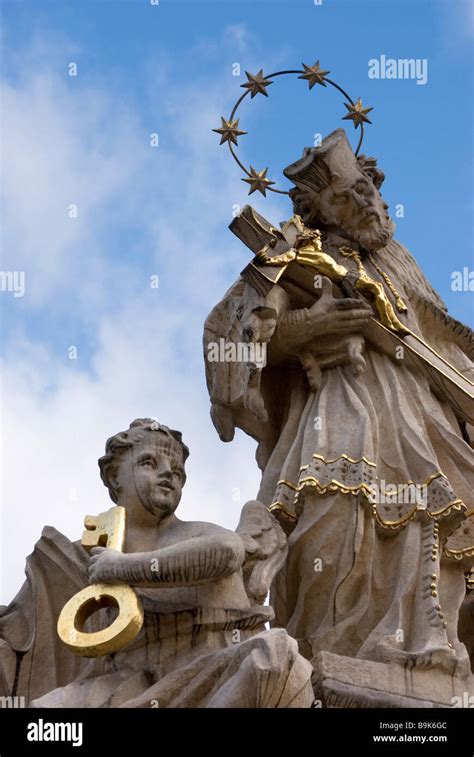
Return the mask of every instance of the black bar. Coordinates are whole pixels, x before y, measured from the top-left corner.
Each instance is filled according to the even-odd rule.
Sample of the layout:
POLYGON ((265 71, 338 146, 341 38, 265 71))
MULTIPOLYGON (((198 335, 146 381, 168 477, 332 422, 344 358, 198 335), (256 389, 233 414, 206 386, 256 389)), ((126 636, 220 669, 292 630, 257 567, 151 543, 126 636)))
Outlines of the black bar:
MULTIPOLYGON (((69 710, 0 709, 0 757, 17 757, 21 755, 88 755, 113 757, 127 753, 137 757, 151 753, 158 755, 171 748, 182 754, 182 748, 204 749, 208 746, 214 751, 224 754, 233 748, 238 754, 266 752, 279 745, 279 754, 288 743, 292 755, 301 752, 317 755, 345 754, 452 755, 459 757, 473 757, 474 712, 470 708, 428 709, 361 709, 257 710, 155 709, 69 710), (51 732, 48 723, 82 724, 82 743, 76 746, 64 741, 28 741, 27 734, 34 735, 34 725, 43 721, 43 737, 51 732)), ((67 733, 65 725, 63 733, 77 739, 79 731, 67 733)))

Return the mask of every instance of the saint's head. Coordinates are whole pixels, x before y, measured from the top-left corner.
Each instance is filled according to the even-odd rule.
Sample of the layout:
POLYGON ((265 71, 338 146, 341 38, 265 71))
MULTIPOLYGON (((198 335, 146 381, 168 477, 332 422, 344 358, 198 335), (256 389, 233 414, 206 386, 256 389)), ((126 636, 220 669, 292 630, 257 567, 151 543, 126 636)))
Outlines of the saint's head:
POLYGON ((305 148, 302 158, 286 168, 283 173, 294 183, 296 188, 290 191, 296 213, 301 216, 306 226, 342 230, 351 239, 358 242, 364 250, 373 251, 385 246, 392 236, 395 228, 387 212, 387 207, 379 191, 384 179, 384 173, 376 167, 376 160, 362 155, 356 158, 343 129, 338 129, 325 138, 320 146, 315 148, 305 148))
POLYGON ((176 509, 179 503, 186 478, 184 465, 190 451, 182 441, 181 434, 151 419, 138 419, 132 422, 128 430, 117 434, 108 439, 106 445, 106 454, 99 459, 101 477, 113 501, 131 510, 140 506, 159 520, 171 515, 176 509))

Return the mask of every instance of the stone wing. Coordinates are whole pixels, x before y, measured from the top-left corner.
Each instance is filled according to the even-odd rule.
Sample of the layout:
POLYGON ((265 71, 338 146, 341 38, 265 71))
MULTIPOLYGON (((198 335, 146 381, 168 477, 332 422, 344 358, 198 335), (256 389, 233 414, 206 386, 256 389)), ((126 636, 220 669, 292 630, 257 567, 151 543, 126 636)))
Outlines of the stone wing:
POLYGON ((243 568, 245 587, 250 600, 262 605, 267 595, 274 577, 285 563, 288 549, 285 535, 275 518, 262 503, 256 500, 251 500, 244 505, 236 531, 244 542, 246 553, 246 558, 243 568))

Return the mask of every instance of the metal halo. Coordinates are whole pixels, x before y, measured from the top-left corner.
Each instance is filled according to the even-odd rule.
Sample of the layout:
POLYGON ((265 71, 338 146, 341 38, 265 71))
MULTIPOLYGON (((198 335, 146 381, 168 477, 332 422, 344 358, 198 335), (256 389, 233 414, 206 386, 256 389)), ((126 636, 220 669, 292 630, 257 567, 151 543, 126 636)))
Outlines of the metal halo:
POLYGON ((250 94, 252 99, 258 93, 268 96, 266 89, 276 77, 286 75, 299 75, 299 79, 306 79, 311 90, 316 83, 324 86, 328 84, 338 90, 346 98, 344 104, 349 113, 341 120, 352 120, 356 129, 360 126, 360 136, 355 152, 356 157, 359 152, 364 138, 364 123, 372 123, 366 115, 374 108, 364 108, 360 97, 355 103, 343 88, 326 76, 330 71, 322 71, 318 61, 311 67, 303 64, 303 70, 282 70, 264 76, 262 68, 255 76, 245 71, 248 81, 240 87, 247 89, 237 100, 228 119, 221 118, 222 123, 221 128, 212 130, 222 135, 220 144, 227 142, 231 155, 247 177, 241 180, 250 184, 249 195, 258 190, 265 196, 267 190, 275 193, 289 195, 288 191, 273 188, 270 184, 275 184, 266 177, 267 167, 258 173, 250 165, 250 170, 244 166, 237 156, 233 144, 238 146, 237 137, 248 133, 238 129, 239 119, 234 118, 238 109, 243 100, 250 94))

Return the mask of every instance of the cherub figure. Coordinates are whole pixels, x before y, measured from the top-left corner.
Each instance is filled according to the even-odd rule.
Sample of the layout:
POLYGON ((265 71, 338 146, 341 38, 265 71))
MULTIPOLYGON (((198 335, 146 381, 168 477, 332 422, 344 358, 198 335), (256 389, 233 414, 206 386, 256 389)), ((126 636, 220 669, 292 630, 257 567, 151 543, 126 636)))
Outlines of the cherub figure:
POLYGON ((125 583, 135 588, 144 608, 144 624, 137 638, 121 651, 98 660, 92 659, 77 679, 33 701, 33 707, 309 707, 312 702, 311 665, 298 654, 297 645, 283 629, 265 630, 265 623, 273 618, 273 610, 263 604, 273 577, 287 558, 286 538, 273 516, 257 500, 246 503, 236 533, 207 522, 184 522, 175 515, 186 478, 184 465, 189 452, 179 433, 147 418, 134 421, 128 430, 108 439, 105 454, 99 461, 101 475, 113 501, 127 509, 125 552, 98 547, 92 549, 88 569, 90 583, 125 583))

